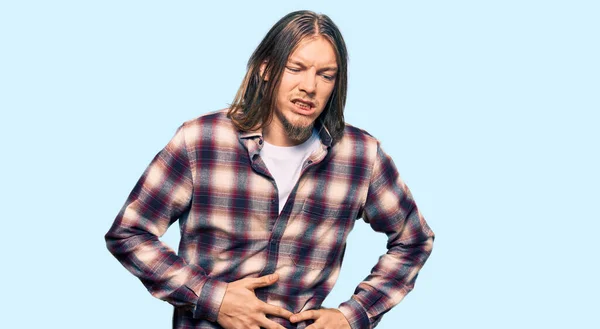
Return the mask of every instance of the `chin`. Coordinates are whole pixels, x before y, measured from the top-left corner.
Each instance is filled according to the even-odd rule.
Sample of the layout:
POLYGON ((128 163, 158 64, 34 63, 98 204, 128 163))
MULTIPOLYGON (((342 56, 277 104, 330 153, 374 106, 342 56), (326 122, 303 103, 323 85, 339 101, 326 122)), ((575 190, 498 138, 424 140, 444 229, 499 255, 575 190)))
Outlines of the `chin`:
POLYGON ((307 116, 300 114, 296 113, 292 113, 291 115, 286 116, 286 120, 291 124, 296 127, 301 128, 306 128, 312 126, 315 120, 316 119, 311 116, 307 116))

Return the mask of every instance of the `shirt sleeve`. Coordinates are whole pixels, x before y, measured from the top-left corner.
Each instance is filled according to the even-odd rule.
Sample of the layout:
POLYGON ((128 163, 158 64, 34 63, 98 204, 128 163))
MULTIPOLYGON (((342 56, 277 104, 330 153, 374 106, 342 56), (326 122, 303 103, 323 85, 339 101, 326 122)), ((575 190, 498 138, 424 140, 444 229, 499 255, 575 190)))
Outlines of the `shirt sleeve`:
POLYGON ((376 231, 385 233, 388 237, 386 254, 382 255, 370 274, 359 284, 350 300, 341 304, 339 308, 351 325, 352 329, 374 328, 379 322, 382 316, 403 299, 413 288, 417 275, 432 251, 434 235, 419 211, 408 188, 401 179, 391 158, 383 152, 378 142, 378 146, 363 212, 363 219, 376 231))
POLYGON ((182 125, 169 142, 153 159, 134 187, 105 237, 108 249, 126 269, 139 278, 152 295, 173 305, 191 310, 195 317, 215 321, 228 284, 210 278, 199 265, 189 264, 159 239, 173 222, 189 213, 193 189, 191 169, 182 125))

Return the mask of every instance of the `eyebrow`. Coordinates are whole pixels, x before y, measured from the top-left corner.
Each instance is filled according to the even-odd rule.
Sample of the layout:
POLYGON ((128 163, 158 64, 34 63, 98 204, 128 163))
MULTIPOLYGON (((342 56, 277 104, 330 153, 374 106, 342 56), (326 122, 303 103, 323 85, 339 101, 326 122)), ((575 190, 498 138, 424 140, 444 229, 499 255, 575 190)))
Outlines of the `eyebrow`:
MULTIPOLYGON (((338 68, 336 65, 332 65, 334 66, 327 66, 318 70, 319 72, 330 71, 337 72, 338 68)), ((300 66, 302 68, 306 68, 306 67, 301 61, 297 60, 290 59, 289 61, 288 59, 288 63, 300 66)))

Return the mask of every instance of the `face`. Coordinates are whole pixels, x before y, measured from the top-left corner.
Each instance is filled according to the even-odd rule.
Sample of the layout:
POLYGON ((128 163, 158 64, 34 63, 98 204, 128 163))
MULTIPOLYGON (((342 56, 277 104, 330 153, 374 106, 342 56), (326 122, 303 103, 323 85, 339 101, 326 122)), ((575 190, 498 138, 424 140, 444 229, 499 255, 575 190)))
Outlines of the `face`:
POLYGON ((277 92, 277 106, 271 126, 276 129, 282 129, 289 138, 295 141, 303 141, 311 135, 314 122, 323 111, 334 89, 337 69, 337 63, 334 49, 328 40, 321 36, 304 39, 289 57, 281 79, 281 83, 277 92))

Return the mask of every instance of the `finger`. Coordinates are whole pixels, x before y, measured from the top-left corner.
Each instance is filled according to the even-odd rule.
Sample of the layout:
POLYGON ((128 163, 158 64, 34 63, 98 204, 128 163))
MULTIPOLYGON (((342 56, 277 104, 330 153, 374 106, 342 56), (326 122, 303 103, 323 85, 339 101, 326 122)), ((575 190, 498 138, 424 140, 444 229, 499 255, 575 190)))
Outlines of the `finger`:
POLYGON ((262 276, 263 277, 249 279, 246 287, 250 289, 254 289, 262 287, 268 286, 274 283, 278 280, 278 275, 275 273, 270 275, 262 276))
POLYGON ((286 329, 283 326, 265 317, 263 317, 259 322, 261 328, 270 329, 286 329))
POLYGON ((289 320, 293 323, 303 321, 310 319, 317 320, 320 316, 320 311, 318 310, 307 310, 309 311, 304 311, 300 313, 296 314, 294 314, 289 320))
POLYGON ((268 314, 277 316, 282 318, 289 319, 293 314, 292 312, 283 308, 272 305, 265 303, 263 303, 262 309, 265 314, 268 314))

